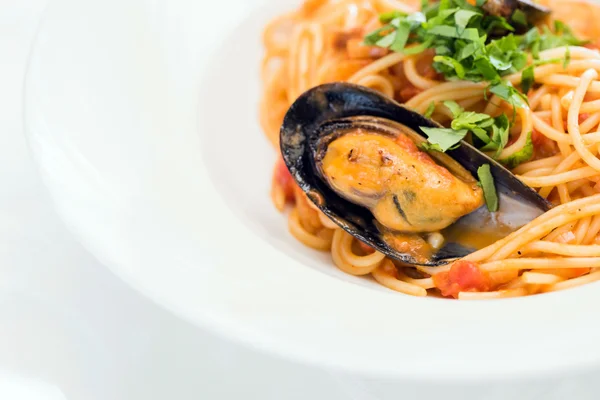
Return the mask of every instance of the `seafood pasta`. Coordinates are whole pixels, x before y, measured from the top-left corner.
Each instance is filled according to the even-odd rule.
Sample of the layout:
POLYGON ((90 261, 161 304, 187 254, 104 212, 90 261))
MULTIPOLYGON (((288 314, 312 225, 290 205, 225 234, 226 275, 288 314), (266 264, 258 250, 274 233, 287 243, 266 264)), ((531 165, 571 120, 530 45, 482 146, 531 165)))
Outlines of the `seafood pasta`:
POLYGON ((412 0, 306 0, 298 9, 273 19, 264 29, 265 58, 262 67, 263 94, 259 115, 265 134, 284 158, 278 157, 273 175, 272 200, 280 211, 290 206, 288 225, 293 236, 310 248, 331 252, 333 263, 345 273, 370 276, 389 289, 417 296, 435 295, 463 299, 485 299, 522 296, 570 288, 600 279, 600 51, 600 7, 584 1, 547 0, 538 4, 523 0, 447 0, 420 3, 412 0), (340 108, 353 109, 339 121, 324 123, 326 146, 317 143, 310 172, 305 164, 291 165, 291 156, 300 139, 285 127, 292 122, 298 125, 308 105, 315 105, 315 119, 340 108), (314 178, 317 186, 349 206, 332 215, 312 193, 309 180, 314 178), (362 224, 347 223, 355 214, 368 215, 378 230, 361 231, 362 224), (521 203, 535 204, 539 212, 524 217, 518 210, 521 203), (478 223, 476 217, 495 222, 493 230, 478 231, 478 223), (433 255, 452 248, 456 241, 461 249, 435 262, 433 255), (506 215, 515 217, 515 223, 497 224, 506 215))

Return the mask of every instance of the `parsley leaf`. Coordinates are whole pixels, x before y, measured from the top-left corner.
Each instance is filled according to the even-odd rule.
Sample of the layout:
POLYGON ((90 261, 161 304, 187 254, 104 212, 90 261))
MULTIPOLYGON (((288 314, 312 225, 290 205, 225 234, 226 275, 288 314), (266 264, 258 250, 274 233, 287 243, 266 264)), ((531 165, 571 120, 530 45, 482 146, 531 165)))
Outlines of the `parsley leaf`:
POLYGON ((545 25, 541 31, 535 27, 530 29, 523 37, 522 49, 530 50, 535 59, 539 58, 539 51, 547 50, 558 47, 569 46, 582 46, 590 41, 579 40, 572 32, 571 29, 562 22, 557 20, 554 24, 554 31, 553 31, 545 25))
POLYGON ((450 75, 453 73, 450 71, 454 71, 454 73, 459 79, 463 79, 465 76, 465 70, 463 65, 458 61, 451 57, 447 56, 436 56, 432 60, 437 64, 433 64, 437 71, 447 74, 445 75, 450 75))
POLYGON ((550 58, 552 59, 536 60, 531 64, 534 66, 540 66, 544 65, 549 64, 564 62, 564 59, 558 58, 550 58))
POLYGON ((485 151, 496 151, 494 158, 497 158, 501 152, 505 147, 507 143, 509 138, 510 122, 508 118, 505 114, 503 114, 493 119, 493 123, 491 126, 492 133, 489 142, 480 150, 485 151))
POLYGON ((411 25, 409 21, 405 20, 401 20, 398 25, 393 43, 390 47, 391 51, 401 52, 406 45, 410 33, 411 25))
POLYGON ((490 164, 484 164, 478 168, 477 173, 481 187, 482 187, 487 207, 490 212, 496 212, 498 209, 498 198, 495 186, 494 179, 491 173, 490 164))
POLYGON ((485 80, 490 81, 494 81, 499 79, 499 75, 498 72, 488 58, 484 58, 482 57, 475 61, 474 65, 479 73, 485 80))
POLYGON ((513 14, 511 18, 511 21, 523 26, 528 26, 527 17, 523 11, 519 9, 516 9, 513 14))
POLYGON ((525 107, 527 104, 527 99, 524 94, 516 90, 510 83, 511 82, 501 81, 490 85, 489 91, 492 93, 505 100, 514 107, 519 108, 525 107))
POLYGON ((539 53, 541 45, 541 36, 538 28, 534 27, 529 30, 522 38, 522 42, 521 46, 526 49, 530 50, 534 59, 539 59, 539 53))
POLYGON ((428 137, 428 141, 430 145, 437 145, 437 147, 432 149, 444 152, 450 149, 455 148, 466 135, 468 131, 467 129, 462 129, 457 131, 450 128, 439 128, 419 127, 428 137))
POLYGON ((364 40, 364 44, 372 46, 376 45, 382 47, 388 47, 378 44, 383 37, 387 37, 392 33, 394 33, 394 28, 390 25, 385 25, 378 29, 365 36, 364 40))
POLYGON ((458 10, 454 15, 455 21, 457 26, 461 28, 466 28, 469 22, 473 17, 477 16, 481 16, 481 14, 477 12, 469 10, 458 10))
POLYGON ((534 71, 534 66, 532 65, 523 70, 521 78, 521 89, 523 93, 527 94, 535 82, 534 71))
POLYGON ((453 116, 453 118, 457 118, 464 110, 463 108, 454 101, 449 100, 451 101, 444 101, 443 104, 449 109, 453 116))
POLYGON ((464 39, 472 41, 478 40, 480 36, 477 29, 473 28, 469 28, 462 30, 458 29, 454 26, 444 25, 439 25, 433 27, 429 29, 429 33, 435 35, 451 38, 455 38, 464 39))
POLYGON ((379 21, 383 23, 388 23, 397 18, 403 17, 407 15, 406 14, 400 11, 395 10, 397 11, 392 11, 384 13, 379 15, 379 21))
POLYGON ((433 144, 428 142, 423 142, 418 145, 419 150, 420 149, 427 152, 431 151, 434 151, 443 152, 441 147, 437 144, 433 144))
POLYGON ((388 34, 380 39, 375 43, 377 46, 384 47, 389 47, 394 43, 396 35, 396 34, 395 30, 394 32, 388 34))
POLYGON ((477 123, 481 123, 482 121, 491 120, 490 116, 486 114, 472 112, 472 111, 462 113, 456 118, 452 121, 451 125, 452 129, 458 130, 461 129, 473 129, 477 127, 477 123))
MULTIPOLYGON (((465 111, 460 105, 453 101, 445 101, 443 104, 449 109, 453 116, 453 120, 449 128, 421 128, 429 136, 428 141, 429 143, 422 147, 439 151, 444 152, 459 145, 460 140, 464 138, 468 132, 472 132, 483 144, 482 151, 496 151, 496 158, 507 144, 509 135, 510 123, 507 117, 503 114, 495 118, 483 113, 478 113, 471 111, 465 111), (429 134, 426 129, 430 129, 429 134), (434 129, 431 135, 431 129, 434 129)), ((433 103, 429 105, 432 107, 433 103)))
POLYGON ((429 105, 425 113, 424 112, 424 117, 429 118, 431 118, 432 115, 435 110, 435 103, 433 100, 429 105))

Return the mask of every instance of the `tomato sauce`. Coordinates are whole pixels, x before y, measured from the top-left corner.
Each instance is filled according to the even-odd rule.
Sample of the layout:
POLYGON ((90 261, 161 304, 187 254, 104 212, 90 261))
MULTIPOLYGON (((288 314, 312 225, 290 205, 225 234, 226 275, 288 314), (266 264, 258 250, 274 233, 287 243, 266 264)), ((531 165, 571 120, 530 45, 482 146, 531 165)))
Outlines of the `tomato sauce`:
POLYGON ((459 292, 483 292, 492 290, 492 283, 488 273, 480 269, 477 263, 463 260, 459 260, 453 264, 449 271, 439 273, 433 276, 433 280, 435 285, 440 291, 443 296, 458 298, 459 292))

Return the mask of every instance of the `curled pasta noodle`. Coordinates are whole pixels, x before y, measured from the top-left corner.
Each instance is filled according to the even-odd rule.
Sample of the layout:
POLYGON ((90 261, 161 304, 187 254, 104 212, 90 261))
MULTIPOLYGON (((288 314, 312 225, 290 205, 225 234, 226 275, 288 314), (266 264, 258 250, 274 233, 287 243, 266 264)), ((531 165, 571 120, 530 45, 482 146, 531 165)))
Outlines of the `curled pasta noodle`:
POLYGON ((317 250, 321 250, 325 251, 330 249, 332 245, 332 238, 326 236, 329 235, 323 235, 324 237, 317 235, 312 234, 303 227, 302 226, 298 217, 298 211, 295 207, 291 212, 289 216, 289 229, 293 236, 298 240, 305 245, 309 247, 317 250))
POLYGON ((394 91, 393 85, 385 78, 379 75, 368 75, 358 80, 357 84, 377 90, 389 97, 393 97, 394 91))
POLYGON ((426 288, 398 279, 396 269, 390 260, 385 260, 385 262, 379 267, 373 270, 372 274, 375 280, 384 286, 396 291, 415 296, 426 296, 427 294, 426 288))
POLYGON ((383 254, 376 252, 370 255, 364 256, 358 256, 353 253, 351 248, 352 236, 351 236, 341 229, 338 229, 334 232, 332 246, 332 257, 335 264, 344 272, 354 275, 365 275, 370 273, 377 268, 383 259, 385 258, 383 254))
POLYGON ((417 70, 416 63, 416 57, 409 57, 404 61, 405 72, 408 80, 416 87, 420 89, 429 89, 437 86, 438 82, 434 80, 425 77, 419 74, 417 70))

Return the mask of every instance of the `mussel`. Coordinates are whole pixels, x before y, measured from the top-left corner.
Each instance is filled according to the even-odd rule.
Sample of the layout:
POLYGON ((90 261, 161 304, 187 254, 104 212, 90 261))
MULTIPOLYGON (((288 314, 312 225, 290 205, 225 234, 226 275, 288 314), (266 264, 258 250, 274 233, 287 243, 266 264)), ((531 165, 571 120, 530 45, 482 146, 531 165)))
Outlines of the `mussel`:
POLYGON ((533 25, 543 20, 551 14, 551 10, 530 0, 488 0, 482 5, 482 9, 491 15, 500 16, 510 20, 517 9, 518 10, 522 11, 526 18, 529 24, 533 25))
POLYGON ((550 208, 550 204, 501 165, 466 142, 462 142, 458 148, 442 153, 434 151, 426 153, 416 146, 426 139, 419 127, 441 127, 437 123, 372 90, 350 83, 335 83, 318 86, 306 92, 297 99, 287 112, 280 133, 280 146, 284 161, 298 185, 321 211, 349 234, 392 258, 408 264, 441 265, 468 254, 497 240, 529 222, 550 208), (484 203, 482 192, 475 178, 478 167, 489 163, 496 185, 500 206, 498 212, 490 213, 484 203), (441 232, 444 239, 444 246, 436 246, 426 239, 441 232))

